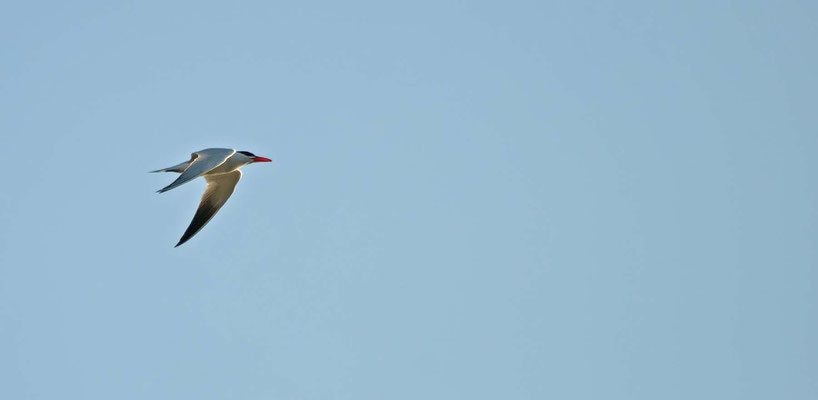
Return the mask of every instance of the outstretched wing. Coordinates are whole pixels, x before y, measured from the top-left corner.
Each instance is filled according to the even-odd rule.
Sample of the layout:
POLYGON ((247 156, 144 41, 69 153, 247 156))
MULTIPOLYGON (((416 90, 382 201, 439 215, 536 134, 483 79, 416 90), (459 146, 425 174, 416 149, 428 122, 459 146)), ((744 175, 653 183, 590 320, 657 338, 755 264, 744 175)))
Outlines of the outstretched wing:
POLYGON ((242 176, 241 170, 235 170, 228 173, 204 176, 207 182, 207 186, 196 213, 191 223, 175 247, 177 247, 187 241, 202 229, 212 218, 225 203, 232 194, 236 185, 242 176))
POLYGON ((235 153, 235 150, 229 149, 206 149, 198 152, 192 153, 192 159, 189 165, 174 182, 157 192, 162 193, 175 188, 217 167, 226 161, 231 156, 235 153))

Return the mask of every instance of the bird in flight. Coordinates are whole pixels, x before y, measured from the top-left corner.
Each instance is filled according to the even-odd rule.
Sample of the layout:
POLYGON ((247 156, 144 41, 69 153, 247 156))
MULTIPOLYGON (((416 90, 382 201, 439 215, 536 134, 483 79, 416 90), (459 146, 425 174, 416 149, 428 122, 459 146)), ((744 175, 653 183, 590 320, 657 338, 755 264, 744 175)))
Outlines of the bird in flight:
POLYGON ((158 191, 158 193, 163 193, 188 182, 200 176, 204 177, 207 182, 207 186, 193 219, 176 246, 177 247, 189 240, 205 226, 225 203, 232 194, 243 173, 238 169, 254 162, 272 162, 268 158, 256 156, 251 152, 222 148, 210 148, 191 153, 191 159, 170 167, 150 172, 174 172, 182 174, 174 182, 158 191))

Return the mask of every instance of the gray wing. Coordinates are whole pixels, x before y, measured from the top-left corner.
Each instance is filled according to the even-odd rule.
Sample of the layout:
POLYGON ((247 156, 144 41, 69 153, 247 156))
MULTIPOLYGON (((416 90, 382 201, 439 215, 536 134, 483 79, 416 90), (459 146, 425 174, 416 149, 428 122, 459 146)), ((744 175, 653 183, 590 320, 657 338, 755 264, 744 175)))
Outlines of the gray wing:
POLYGON ((189 165, 174 182, 164 188, 160 189, 157 193, 163 193, 179 186, 217 167, 226 161, 229 157, 233 155, 236 151, 232 149, 206 149, 192 154, 192 159, 189 165))
POLYGON ((236 170, 228 173, 204 176, 207 182, 207 188, 201 200, 196 213, 191 223, 175 247, 177 247, 190 239, 204 227, 227 201, 232 194, 236 185, 242 176, 241 170, 236 170))

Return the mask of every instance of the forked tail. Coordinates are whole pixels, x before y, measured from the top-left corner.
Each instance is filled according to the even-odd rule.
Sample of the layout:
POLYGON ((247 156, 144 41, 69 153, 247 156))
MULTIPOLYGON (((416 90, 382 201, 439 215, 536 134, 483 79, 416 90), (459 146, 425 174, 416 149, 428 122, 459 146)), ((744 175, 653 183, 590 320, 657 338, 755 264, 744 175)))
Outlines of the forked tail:
POLYGON ((189 165, 191 161, 186 161, 179 164, 169 167, 162 169, 151 171, 149 172, 151 173, 166 172, 174 172, 181 173, 185 171, 189 165))

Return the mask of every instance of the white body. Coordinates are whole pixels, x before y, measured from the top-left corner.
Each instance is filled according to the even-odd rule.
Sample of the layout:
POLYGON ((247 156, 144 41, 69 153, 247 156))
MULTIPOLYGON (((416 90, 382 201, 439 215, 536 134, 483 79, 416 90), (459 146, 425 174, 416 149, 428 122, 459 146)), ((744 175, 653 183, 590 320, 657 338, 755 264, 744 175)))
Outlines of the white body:
POLYGON ((258 157, 246 152, 238 152, 234 149, 216 148, 211 148, 192 153, 191 159, 171 167, 151 172, 176 172, 181 174, 175 181, 157 192, 162 193, 175 188, 200 176, 204 177, 207 182, 207 188, 200 202, 199 207, 191 223, 176 246, 183 244, 203 228, 230 197, 242 174, 238 169, 250 163, 270 160, 262 157, 258 157))
POLYGON ((179 172, 181 174, 178 179, 158 192, 162 193, 177 187, 199 176, 222 174, 234 171, 245 165, 249 164, 253 162, 253 158, 240 153, 233 149, 215 148, 211 148, 198 151, 191 154, 191 159, 171 167, 151 172, 179 172))

